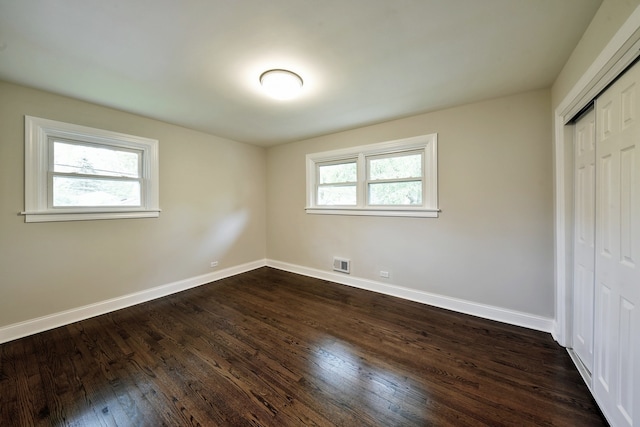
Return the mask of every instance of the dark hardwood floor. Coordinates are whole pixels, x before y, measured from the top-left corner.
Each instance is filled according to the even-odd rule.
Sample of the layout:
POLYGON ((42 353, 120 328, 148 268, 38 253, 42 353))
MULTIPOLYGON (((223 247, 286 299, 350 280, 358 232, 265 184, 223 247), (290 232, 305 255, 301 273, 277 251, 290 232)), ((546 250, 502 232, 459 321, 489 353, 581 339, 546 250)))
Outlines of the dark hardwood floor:
POLYGON ((263 268, 181 293, 0 345, 0 426, 61 425, 86 426, 191 426, 478 426, 594 426, 607 425, 564 349, 557 345, 549 335, 268 268, 263 268))

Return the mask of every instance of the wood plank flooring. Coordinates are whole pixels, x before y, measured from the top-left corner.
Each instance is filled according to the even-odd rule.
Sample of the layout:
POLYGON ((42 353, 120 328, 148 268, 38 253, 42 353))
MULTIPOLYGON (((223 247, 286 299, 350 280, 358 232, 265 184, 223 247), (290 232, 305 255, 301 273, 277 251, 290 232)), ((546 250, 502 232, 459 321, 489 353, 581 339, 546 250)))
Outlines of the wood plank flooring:
POLYGON ((566 352, 547 334, 489 321, 378 294, 268 268, 263 268, 164 298, 0 345, 0 425, 7 426, 378 426, 598 426, 607 425, 566 352))

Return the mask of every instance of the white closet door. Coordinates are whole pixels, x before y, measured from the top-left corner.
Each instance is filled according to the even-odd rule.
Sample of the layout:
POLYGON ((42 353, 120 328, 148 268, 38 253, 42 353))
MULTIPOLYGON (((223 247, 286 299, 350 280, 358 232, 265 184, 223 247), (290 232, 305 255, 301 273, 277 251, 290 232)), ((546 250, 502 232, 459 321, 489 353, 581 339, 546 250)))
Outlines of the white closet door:
POLYGON ((592 108, 588 113, 584 114, 575 124, 574 141, 575 165, 574 180, 575 184, 574 223, 574 275, 573 298, 573 349, 589 372, 593 372, 594 283, 595 255, 594 237, 595 231, 595 143, 595 112, 592 108))
POLYGON ((640 426, 640 314, 638 310, 640 303, 640 127, 638 108, 640 104, 640 67, 637 63, 596 100, 597 137, 596 148, 596 257, 594 367, 592 382, 595 396, 603 411, 614 426, 640 426))

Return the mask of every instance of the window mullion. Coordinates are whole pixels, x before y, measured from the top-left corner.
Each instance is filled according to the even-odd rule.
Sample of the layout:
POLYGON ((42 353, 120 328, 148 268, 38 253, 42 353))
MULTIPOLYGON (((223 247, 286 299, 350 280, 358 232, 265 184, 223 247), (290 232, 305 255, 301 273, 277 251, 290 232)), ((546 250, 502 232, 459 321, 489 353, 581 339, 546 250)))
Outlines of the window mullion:
POLYGON ((427 148, 425 148, 422 153, 421 159, 422 163, 422 181, 421 185, 422 187, 422 202, 423 206, 431 206, 431 203, 429 201, 430 195, 428 192, 427 183, 429 175, 428 174, 432 172, 426 168, 430 164, 427 160, 428 153, 427 152, 427 148))
POLYGON ((53 191, 54 161, 54 138, 47 138, 47 156, 46 160, 47 164, 46 181, 46 209, 51 209, 53 206, 53 191))
POLYGON ((340 182, 338 183, 337 183, 318 184, 318 188, 329 187, 350 187, 357 186, 357 182, 340 182))
POLYGON ((357 163, 358 180, 357 197, 357 206, 360 208, 364 208, 367 204, 367 189, 366 185, 367 173, 366 157, 364 153, 359 153, 357 163))
POLYGON ((374 183, 375 184, 393 183, 414 182, 424 182, 423 178, 419 177, 410 177, 408 178, 392 178, 386 179, 368 180, 367 183, 368 184, 374 183))
POLYGON ((130 182, 133 181, 142 182, 142 178, 135 177, 117 176, 106 175, 94 174, 85 174, 70 172, 50 172, 51 175, 54 176, 74 178, 96 180, 121 181, 126 181, 130 182))
POLYGON ((50 170, 46 173, 47 178, 46 185, 47 185, 46 198, 46 208, 50 210, 53 206, 53 181, 54 173, 50 170))
POLYGON ((319 202, 320 196, 319 194, 321 186, 320 181, 320 164, 314 162, 314 167, 315 171, 314 175, 315 177, 315 181, 313 187, 314 194, 313 195, 312 203, 315 207, 319 202))

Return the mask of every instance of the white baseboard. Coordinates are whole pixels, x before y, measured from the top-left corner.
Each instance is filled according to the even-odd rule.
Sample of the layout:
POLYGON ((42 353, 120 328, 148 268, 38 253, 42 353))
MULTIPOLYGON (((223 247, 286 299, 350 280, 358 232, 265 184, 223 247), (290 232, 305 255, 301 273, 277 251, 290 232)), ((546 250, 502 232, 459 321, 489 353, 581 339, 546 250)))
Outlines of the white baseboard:
POLYGON ((561 342, 561 335, 559 330, 559 326, 557 320, 558 319, 553 319, 552 324, 551 330, 550 332, 554 340, 559 344, 564 347, 566 347, 566 345, 561 342))
POLYGON ((550 333, 553 331, 553 319, 465 300, 440 295, 366 279, 359 278, 329 271, 325 271, 268 259, 266 265, 277 269, 334 282, 409 300, 483 318, 550 333))
POLYGON ((273 260, 259 260, 206 274, 88 305, 17 323, 0 328, 0 344, 6 342, 128 307, 209 283, 266 266, 299 274, 401 298, 509 324, 546 332, 552 332, 554 323, 551 319, 520 312, 398 286, 327 271, 320 270, 273 260))
POLYGON ((259 260, 248 263, 163 285, 142 291, 80 307, 13 324, 0 328, 0 343, 11 341, 19 338, 55 328, 117 310, 162 297, 249 271, 265 266, 267 260, 259 260))

